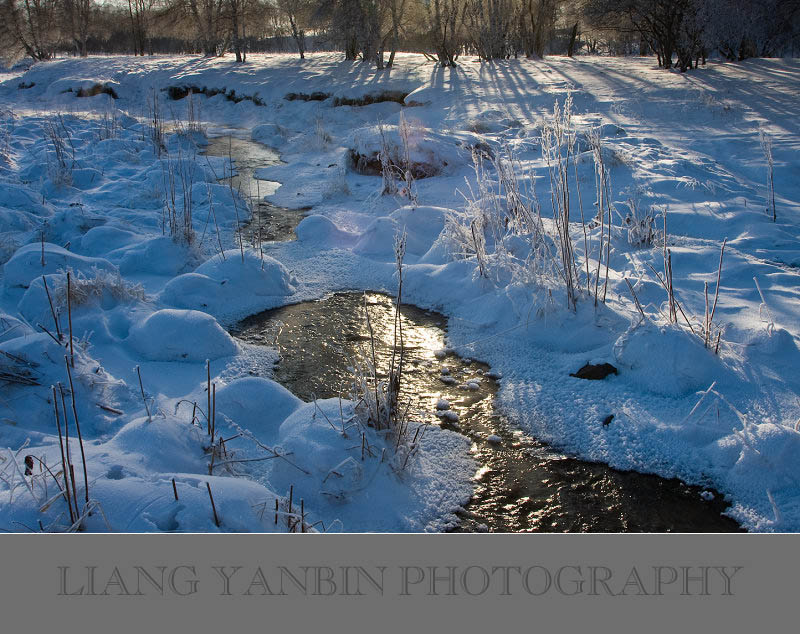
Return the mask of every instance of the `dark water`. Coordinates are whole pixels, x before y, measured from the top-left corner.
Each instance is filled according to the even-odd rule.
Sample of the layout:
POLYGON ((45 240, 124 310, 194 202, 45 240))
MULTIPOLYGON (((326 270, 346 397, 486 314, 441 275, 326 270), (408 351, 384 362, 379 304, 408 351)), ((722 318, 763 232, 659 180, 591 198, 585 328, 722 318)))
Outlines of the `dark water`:
POLYGON ((253 219, 243 226, 248 241, 287 241, 296 239, 295 229, 304 216, 304 210, 292 210, 276 206, 264 200, 264 196, 274 193, 280 183, 257 179, 254 175, 257 169, 281 163, 280 158, 276 151, 260 143, 248 139, 230 135, 209 137, 205 152, 206 156, 229 157, 233 159, 235 172, 233 176, 228 173, 219 175, 219 183, 229 184, 246 199, 250 200, 253 210, 253 219))
MULTIPOLYGON (((611 469, 606 465, 581 461, 563 454, 515 429, 492 405, 499 384, 486 365, 443 352, 446 317, 406 305, 401 309, 406 365, 401 402, 410 400, 419 418, 459 431, 473 440, 472 452, 480 468, 475 476, 475 492, 464 513, 459 531, 636 532, 724 532, 741 530, 735 521, 720 514, 728 507, 718 494, 709 502, 700 497, 703 489, 686 485, 678 480, 611 469), (435 415, 437 400, 446 399, 460 418, 455 423, 435 415), (486 440, 491 433, 502 438, 498 444, 486 440), (462 387, 471 381, 475 389, 462 387)), ((291 305, 252 316, 239 324, 235 334, 249 343, 278 346, 281 357, 274 369, 274 378, 304 400, 348 395, 350 381, 348 368, 355 353, 370 343, 364 316, 364 294, 346 292, 321 301, 291 305)), ((394 333, 392 299, 380 293, 367 293, 368 308, 378 347, 379 367, 387 368, 388 352, 394 333)))

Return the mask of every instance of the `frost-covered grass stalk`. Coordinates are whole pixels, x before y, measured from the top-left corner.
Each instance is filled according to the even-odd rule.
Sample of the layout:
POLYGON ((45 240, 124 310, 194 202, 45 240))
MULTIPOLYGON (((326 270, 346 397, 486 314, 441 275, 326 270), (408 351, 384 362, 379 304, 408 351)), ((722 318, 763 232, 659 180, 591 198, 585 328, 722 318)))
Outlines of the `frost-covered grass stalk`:
MULTIPOLYGON (((233 190, 234 162, 232 148, 232 137, 229 135, 228 161, 230 172, 228 180, 229 190, 234 207, 236 222, 236 233, 239 242, 241 259, 244 263, 244 251, 242 225, 239 214, 239 208, 238 201, 242 199, 241 192, 233 190)), ((248 217, 252 217, 252 211, 248 206, 248 217)), ((251 201, 250 196, 247 201, 251 201)))
POLYGON ((566 290, 568 308, 575 310, 577 305, 577 294, 576 285, 578 276, 575 263, 574 249, 570 232, 570 204, 569 165, 574 159, 575 133, 571 120, 572 97, 568 94, 562 109, 557 102, 554 106, 553 116, 544 122, 541 135, 541 146, 542 154, 548 169, 553 217, 557 235, 561 264, 559 271, 566 290))
POLYGON ((323 115, 319 114, 315 118, 315 137, 318 149, 323 150, 327 149, 333 140, 329 132, 325 128, 323 115))
MULTIPOLYGON (((705 314, 703 331, 704 345, 707 348, 711 347, 712 342, 714 339, 712 332, 714 318, 719 295, 723 259, 727 238, 724 239, 721 247, 717 278, 713 303, 709 309, 708 283, 704 284, 705 306, 705 314)), ((718 328, 714 349, 717 354, 719 350, 719 346, 722 330, 718 328)))
MULTIPOLYGON (((395 259, 398 278, 398 287, 393 318, 393 330, 389 353, 388 366, 385 373, 380 370, 378 342, 365 297, 364 309, 366 326, 369 336, 369 347, 353 360, 351 396, 356 403, 355 410, 362 424, 383 434, 394 450, 395 466, 400 471, 404 470, 410 458, 418 448, 419 428, 409 443, 409 421, 408 417, 411 401, 401 403, 401 394, 403 386, 404 360, 405 351, 401 315, 403 280, 403 262, 406 245, 406 233, 395 237, 395 259)), ((366 444, 366 435, 362 435, 362 451, 370 449, 366 444)))
POLYGON ((50 142, 53 152, 54 164, 51 168, 51 178, 57 184, 72 185, 72 173, 76 163, 76 152, 63 116, 58 112, 53 117, 46 119, 43 125, 46 137, 50 142))
POLYGON ((161 152, 165 151, 163 118, 161 113, 159 100, 155 88, 151 88, 151 93, 147 101, 149 125, 149 137, 152 142, 157 156, 161 157, 161 152))
POLYGON ((417 204, 417 195, 414 176, 412 170, 412 165, 410 153, 411 143, 411 137, 413 133, 412 126, 405 118, 404 114, 401 112, 399 116, 398 130, 402 144, 403 160, 402 179, 404 186, 400 192, 403 195, 413 204, 417 204))
MULTIPOLYGON (((593 130, 587 135, 594 159, 597 214, 600 230, 599 245, 595 275, 594 301, 596 307, 599 296, 599 285, 603 261, 605 258, 605 273, 601 302, 605 302, 607 290, 609 269, 612 211, 610 179, 604 158, 602 141, 598 130, 593 130), (602 254, 605 248, 605 256, 602 254)), ((590 257, 587 252, 586 257, 590 257)))
POLYGON ((195 238, 192 218, 193 196, 193 188, 197 158, 196 149, 190 159, 183 156, 183 150, 179 148, 177 160, 170 157, 161 161, 164 202, 162 221, 162 233, 166 233, 168 227, 170 236, 176 241, 186 244, 192 244, 195 238))
POLYGON ((757 277, 753 277, 761 302, 759 306, 759 317, 766 325, 767 333, 771 336, 774 331, 775 326, 773 318, 759 283, 757 277), (766 319, 764 316, 766 313, 766 319))
POLYGON ((100 141, 108 139, 117 138, 120 127, 116 109, 110 109, 105 111, 104 111, 100 119, 98 129, 98 137, 100 141))
POLYGON ((198 108, 193 97, 193 91, 190 89, 187 96, 187 124, 186 128, 189 133, 199 133, 205 135, 205 131, 199 120, 197 112, 198 108))
POLYGON ((774 161, 772 151, 772 139, 763 128, 759 130, 760 144, 767 162, 767 186, 768 192, 767 213, 771 213, 774 222, 777 222, 774 185, 774 161))

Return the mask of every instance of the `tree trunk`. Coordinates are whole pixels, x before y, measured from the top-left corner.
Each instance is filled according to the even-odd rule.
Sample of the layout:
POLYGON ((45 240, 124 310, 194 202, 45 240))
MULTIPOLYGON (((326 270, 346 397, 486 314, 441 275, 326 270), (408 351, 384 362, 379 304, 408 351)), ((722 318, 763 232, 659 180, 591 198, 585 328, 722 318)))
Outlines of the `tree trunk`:
POLYGON ((573 57, 575 44, 577 37, 578 27, 578 23, 575 23, 572 28, 568 48, 568 57, 573 57))

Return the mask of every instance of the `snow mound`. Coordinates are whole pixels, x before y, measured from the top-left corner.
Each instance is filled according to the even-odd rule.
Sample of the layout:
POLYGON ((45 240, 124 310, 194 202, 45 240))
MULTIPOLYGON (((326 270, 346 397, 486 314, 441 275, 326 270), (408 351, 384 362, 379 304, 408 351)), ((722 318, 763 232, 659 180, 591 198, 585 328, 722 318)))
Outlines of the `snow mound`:
POLYGON ((394 256, 394 237, 405 230, 407 236, 406 253, 411 255, 420 256, 425 255, 431 248, 443 229, 447 210, 443 208, 422 206, 418 207, 407 206, 396 210, 387 217, 378 218, 369 225, 356 244, 353 251, 361 255, 394 256))
POLYGON ((52 81, 48 86, 45 92, 45 95, 52 98, 64 93, 74 93, 78 96, 83 97, 89 97, 96 96, 100 94, 113 94, 114 99, 119 94, 120 86, 118 82, 107 80, 109 79, 87 78, 66 77, 52 81))
POLYGON ((140 240, 140 236, 131 231, 116 227, 104 225, 92 228, 82 236, 79 243, 80 249, 85 255, 96 256, 104 254, 140 240))
POLYGON ((265 296, 286 295, 295 291, 292 285, 294 281, 287 270, 280 262, 266 255, 262 257, 254 250, 244 250, 244 261, 240 250, 234 249, 225 251, 225 258, 215 256, 198 267, 194 273, 206 276, 221 283, 230 285, 234 284, 242 290, 246 289, 248 293, 265 296))
POLYGON ((109 444, 118 461, 122 461, 129 470, 146 475, 147 471, 174 473, 187 472, 203 472, 207 467, 205 456, 202 446, 202 438, 198 428, 186 422, 168 418, 154 417, 149 423, 147 417, 135 419, 123 427, 111 440, 109 444))
POLYGON ((298 225, 295 231, 298 240, 302 242, 317 244, 323 244, 330 247, 343 247, 351 245, 357 238, 355 234, 339 229, 329 218, 319 215, 310 215, 302 220, 298 225))
POLYGON ((130 246, 125 246, 110 254, 109 258, 118 262, 119 267, 123 274, 141 273, 173 276, 191 267, 193 261, 197 261, 197 256, 190 247, 179 243, 166 236, 160 236, 144 240, 130 246))
POLYGON ((41 199, 30 188, 12 183, 5 182, 0 184, 0 198, 4 207, 29 211, 34 211, 40 213, 44 210, 41 199))
POLYGON ((280 126, 274 123, 266 123, 254 127, 251 132, 251 139, 255 141, 274 148, 279 147, 285 143, 287 138, 287 131, 280 126))
POLYGON ((225 252, 224 261, 218 254, 197 268, 194 273, 187 273, 174 278, 165 285, 160 297, 161 301, 173 306, 184 308, 201 309, 216 315, 226 314, 238 306, 250 306, 254 297, 259 298, 289 295, 294 292, 296 282, 282 264, 269 256, 261 256, 252 250, 245 250, 243 262, 240 250, 233 249, 225 252))
POLYGON ((56 245, 44 242, 44 266, 42 262, 42 243, 31 243, 20 248, 4 266, 4 284, 6 288, 27 288, 33 280, 42 276, 70 269, 76 273, 89 277, 98 271, 102 271, 115 274, 119 273, 117 267, 106 259, 81 256, 56 245))
POLYGON ((198 361, 211 360, 234 355, 238 352, 237 345, 229 334, 223 330, 213 317, 203 312, 191 310, 163 309, 151 314, 132 328, 125 342, 145 359, 151 361, 198 361))
POLYGON ((625 370, 621 375, 651 392, 664 395, 681 395, 707 388, 714 381, 719 379, 724 368, 720 360, 712 351, 705 348, 699 338, 694 336, 677 326, 656 326, 651 324, 631 328, 621 335, 614 344, 614 353, 618 365, 625 370))
POLYGON ((217 416, 227 417, 231 421, 253 433, 264 442, 271 443, 277 437, 279 425, 304 403, 276 381, 258 377, 245 377, 237 379, 217 390, 216 395, 217 416))

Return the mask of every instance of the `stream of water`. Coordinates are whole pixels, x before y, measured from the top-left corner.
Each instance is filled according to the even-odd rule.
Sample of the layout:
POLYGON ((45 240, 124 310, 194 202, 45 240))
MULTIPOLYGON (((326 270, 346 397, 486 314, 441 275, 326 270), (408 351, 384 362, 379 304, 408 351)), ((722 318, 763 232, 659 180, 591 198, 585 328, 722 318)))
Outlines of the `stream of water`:
POLYGON ((224 135, 209 137, 205 155, 232 159, 235 171, 233 176, 220 174, 219 182, 230 186, 252 204, 253 218, 242 227, 249 242, 274 241, 287 241, 295 239, 295 229, 304 216, 304 210, 295 210, 279 207, 265 200, 264 197, 273 194, 281 183, 256 178, 254 173, 257 169, 281 163, 279 155, 276 151, 260 143, 238 136, 247 131, 235 129, 224 135), (254 240, 258 233, 260 239, 254 240))
MULTIPOLYGON (((445 316, 405 305, 401 310, 406 362, 402 398, 411 401, 416 418, 459 431, 472 440, 471 452, 478 464, 474 494, 464 511, 459 531, 636 532, 724 532, 741 530, 736 522, 721 514, 728 505, 716 493, 711 501, 701 498, 702 488, 687 485, 678 480, 612 469, 606 465, 582 461, 564 454, 516 429, 493 405, 499 383, 487 365, 449 353, 442 356, 447 323, 445 316), (446 400, 450 409, 436 411, 440 398, 446 400), (489 442, 489 435, 499 436, 500 442, 489 442)), ((234 333, 246 342, 279 347, 280 357, 272 377, 305 401, 348 394, 352 359, 370 340, 364 317, 364 294, 343 292, 320 301, 286 306, 247 318, 239 324, 234 333)), ((386 367, 393 334, 394 307, 391 297, 370 292, 366 296, 378 348, 379 367, 386 367)))

